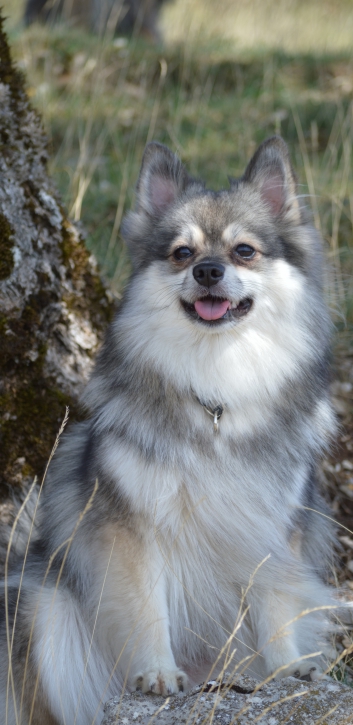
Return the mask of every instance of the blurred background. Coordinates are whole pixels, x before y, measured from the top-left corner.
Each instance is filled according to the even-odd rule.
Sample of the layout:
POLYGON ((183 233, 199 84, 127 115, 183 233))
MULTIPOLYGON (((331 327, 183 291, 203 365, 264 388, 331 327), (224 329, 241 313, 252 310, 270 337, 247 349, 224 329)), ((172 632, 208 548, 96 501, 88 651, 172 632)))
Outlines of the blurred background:
POLYGON ((176 150, 193 174, 201 176, 214 188, 227 187, 227 177, 240 175, 257 144, 271 134, 281 133, 289 145, 300 184, 300 193, 308 196, 316 226, 323 232, 333 270, 326 290, 342 338, 350 348, 349 331, 353 322, 353 176, 352 167, 353 109, 353 0, 168 0, 50 0, 3 0, 6 25, 16 63, 26 73, 28 97, 43 117, 51 148, 51 172, 72 217, 83 222, 89 248, 94 252, 116 295, 120 295, 130 267, 118 232, 124 209, 131 206, 144 144, 154 138, 176 150))

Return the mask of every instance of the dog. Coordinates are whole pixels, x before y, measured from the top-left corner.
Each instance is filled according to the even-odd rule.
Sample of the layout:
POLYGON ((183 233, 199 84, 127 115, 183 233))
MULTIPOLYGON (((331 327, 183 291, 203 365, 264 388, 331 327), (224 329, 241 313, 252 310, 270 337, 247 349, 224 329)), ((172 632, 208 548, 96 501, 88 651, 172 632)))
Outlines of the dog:
POLYGON ((212 191, 190 176, 178 158, 166 146, 153 142, 146 146, 136 192, 136 206, 122 222, 134 269, 120 308, 100 352, 83 400, 90 415, 63 435, 43 486, 33 537, 25 560, 10 565, 6 581, 1 628, 2 652, 0 683, 1 721, 9 725, 99 725, 104 701, 125 689, 169 695, 184 689, 203 675, 231 667, 234 677, 245 670, 258 678, 293 676, 308 680, 320 677, 332 593, 324 581, 331 554, 332 532, 323 516, 327 511, 316 480, 320 458, 334 436, 336 424, 328 393, 331 323, 323 295, 323 245, 299 196, 285 141, 273 136, 259 147, 240 179, 230 179, 230 190, 212 191))

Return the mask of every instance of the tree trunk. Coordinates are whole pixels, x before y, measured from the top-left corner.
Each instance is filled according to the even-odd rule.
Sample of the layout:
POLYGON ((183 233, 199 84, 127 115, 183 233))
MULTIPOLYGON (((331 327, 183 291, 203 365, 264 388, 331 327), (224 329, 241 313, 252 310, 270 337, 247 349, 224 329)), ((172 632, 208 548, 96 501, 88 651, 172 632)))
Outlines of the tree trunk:
POLYGON ((70 418, 79 416, 78 398, 91 367, 92 360, 112 311, 111 300, 97 272, 94 258, 87 252, 80 232, 66 216, 47 172, 47 140, 37 113, 32 109, 25 92, 23 76, 13 67, 2 20, 0 16, 0 495, 4 495, 10 486, 20 486, 36 474, 41 475, 65 412, 65 406, 70 405, 70 418))

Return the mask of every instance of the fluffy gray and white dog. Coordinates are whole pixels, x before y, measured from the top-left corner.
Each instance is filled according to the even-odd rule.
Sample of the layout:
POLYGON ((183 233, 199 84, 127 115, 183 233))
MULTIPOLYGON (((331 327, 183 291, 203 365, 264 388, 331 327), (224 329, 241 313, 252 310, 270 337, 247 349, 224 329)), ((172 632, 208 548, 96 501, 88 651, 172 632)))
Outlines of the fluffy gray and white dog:
POLYGON ((9 725, 89 725, 100 722, 102 703, 124 686, 165 695, 176 692, 228 658, 232 666, 261 677, 293 675, 312 680, 320 674, 320 653, 324 646, 327 608, 333 600, 323 578, 330 553, 330 533, 322 514, 326 510, 315 480, 319 460, 334 431, 335 422, 328 394, 328 360, 330 320, 323 298, 322 243, 296 193, 296 183, 285 143, 277 136, 261 144, 240 180, 232 180, 230 190, 215 192, 189 176, 178 158, 164 146, 153 142, 146 147, 137 188, 136 208, 126 218, 122 229, 130 250, 134 269, 121 306, 100 353, 83 401, 91 415, 65 435, 50 467, 40 506, 36 537, 30 547, 23 573, 21 561, 9 574, 2 628, 2 651, 9 650, 8 662, 1 661, 1 721, 9 725))

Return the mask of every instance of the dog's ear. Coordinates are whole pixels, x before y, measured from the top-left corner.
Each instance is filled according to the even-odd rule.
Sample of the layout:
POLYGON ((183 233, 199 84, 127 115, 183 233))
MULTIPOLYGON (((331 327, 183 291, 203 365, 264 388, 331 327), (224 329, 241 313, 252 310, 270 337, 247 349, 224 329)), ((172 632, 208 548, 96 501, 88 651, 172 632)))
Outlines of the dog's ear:
POLYGON ((256 185, 260 192, 262 198, 275 217, 284 216, 295 223, 300 223, 301 217, 299 204, 296 193, 296 178, 290 160, 287 146, 281 137, 275 135, 262 143, 249 163, 244 175, 242 181, 256 185))
POLYGON ((189 182, 190 178, 178 157, 165 146, 156 142, 152 142, 147 145, 144 153, 139 177, 137 185, 137 211, 143 211, 150 216, 157 217, 162 216, 166 210, 177 198, 185 189, 189 182))

